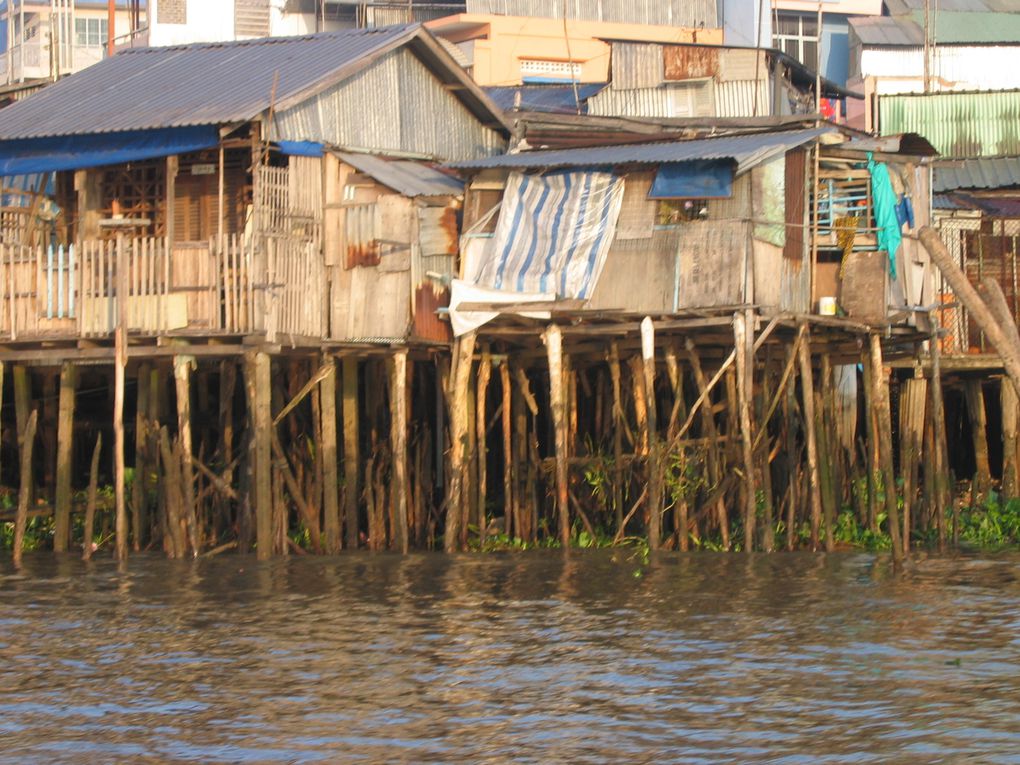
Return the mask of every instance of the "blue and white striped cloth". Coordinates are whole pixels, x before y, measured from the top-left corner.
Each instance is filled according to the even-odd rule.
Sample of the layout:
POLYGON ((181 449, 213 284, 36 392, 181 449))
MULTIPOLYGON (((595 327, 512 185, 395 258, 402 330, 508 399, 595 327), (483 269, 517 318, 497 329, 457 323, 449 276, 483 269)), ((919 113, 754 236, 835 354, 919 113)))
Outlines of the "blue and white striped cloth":
POLYGON ((554 293, 560 298, 586 299, 591 296, 613 241, 623 197, 624 180, 610 172, 596 171, 563 171, 541 175, 511 174, 507 182, 490 258, 482 267, 477 281, 479 285, 509 292, 536 293, 554 293))

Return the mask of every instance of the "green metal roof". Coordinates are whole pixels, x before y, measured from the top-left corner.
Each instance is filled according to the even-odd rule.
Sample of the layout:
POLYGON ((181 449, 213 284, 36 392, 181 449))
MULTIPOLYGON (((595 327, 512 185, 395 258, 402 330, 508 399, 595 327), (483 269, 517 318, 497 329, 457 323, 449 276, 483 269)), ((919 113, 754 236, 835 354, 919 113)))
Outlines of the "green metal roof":
MULTIPOLYGON (((975 43, 979 44, 1000 43, 1007 43, 1015 45, 1020 38, 1020 13, 1001 13, 950 11, 937 10, 934 14, 936 44, 960 44, 975 43)), ((914 22, 923 28, 924 16, 923 11, 913 11, 909 16, 914 22)))
POLYGON ((924 136, 942 156, 959 158, 1020 155, 1020 90, 1002 91, 881 96, 879 108, 880 132, 886 134, 913 132, 924 136))

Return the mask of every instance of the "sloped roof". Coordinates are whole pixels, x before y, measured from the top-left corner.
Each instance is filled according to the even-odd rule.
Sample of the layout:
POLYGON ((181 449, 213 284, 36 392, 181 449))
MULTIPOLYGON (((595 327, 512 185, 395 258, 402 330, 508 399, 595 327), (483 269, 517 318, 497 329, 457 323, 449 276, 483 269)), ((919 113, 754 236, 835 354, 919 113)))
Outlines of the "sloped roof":
MULTIPOLYGON (((933 17, 936 44, 999 44, 1016 45, 1020 37, 1020 13, 952 11, 940 7, 933 17)), ((849 23, 855 34, 865 46, 920 47, 924 43, 923 23, 923 12, 911 11, 903 15, 883 17, 850 17, 849 23)))
POLYGON ((502 122, 497 108, 420 25, 401 25, 368 30, 347 30, 304 36, 126 50, 61 80, 26 99, 0 111, 0 140, 206 125, 219 125, 249 121, 272 107, 285 109, 364 69, 385 54, 405 44, 414 44, 416 52, 430 58, 433 70, 442 72, 444 81, 456 85, 453 92, 484 122, 502 122))
POLYGON ((375 155, 337 152, 337 156, 344 162, 407 197, 461 195, 463 191, 463 184, 459 179, 453 178, 427 163, 408 160, 391 160, 375 155))
POLYGON ((915 47, 923 45, 924 37, 922 28, 908 18, 876 17, 851 17, 849 21, 852 29, 864 45, 875 46, 892 46, 915 47))
POLYGON ((939 193, 961 189, 988 189, 1020 187, 1020 157, 995 157, 987 158, 940 161, 933 162, 933 192, 939 193))
MULTIPOLYGON (((573 85, 523 85, 521 86, 498 86, 485 88, 486 92, 500 108, 506 111, 528 111, 554 113, 577 113, 577 106, 573 85)), ((580 103, 581 113, 587 113, 586 101, 606 87, 604 82, 594 84, 578 84, 576 96, 580 103)))
POLYGON ((825 134, 839 132, 833 128, 822 127, 807 129, 737 135, 712 138, 573 149, 521 152, 450 164, 454 169, 475 170, 493 168, 518 169, 533 169, 638 164, 653 165, 701 160, 733 160, 737 165, 737 172, 742 172, 773 157, 810 142, 825 134))

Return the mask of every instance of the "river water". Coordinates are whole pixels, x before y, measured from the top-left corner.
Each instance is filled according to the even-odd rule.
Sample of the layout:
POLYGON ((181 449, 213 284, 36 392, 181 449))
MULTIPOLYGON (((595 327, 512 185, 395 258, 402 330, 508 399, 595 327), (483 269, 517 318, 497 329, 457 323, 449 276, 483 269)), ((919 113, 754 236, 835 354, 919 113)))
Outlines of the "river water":
POLYGON ((570 554, 545 552, 472 556, 355 554, 331 559, 295 558, 263 564, 242 555, 175 563, 156 556, 134 557, 122 572, 113 562, 29 557, 20 573, 0 561, 0 763, 611 762, 905 762, 1020 762, 1020 556, 926 558, 894 577, 885 558, 863 554, 665 555, 646 566, 631 550, 570 554))

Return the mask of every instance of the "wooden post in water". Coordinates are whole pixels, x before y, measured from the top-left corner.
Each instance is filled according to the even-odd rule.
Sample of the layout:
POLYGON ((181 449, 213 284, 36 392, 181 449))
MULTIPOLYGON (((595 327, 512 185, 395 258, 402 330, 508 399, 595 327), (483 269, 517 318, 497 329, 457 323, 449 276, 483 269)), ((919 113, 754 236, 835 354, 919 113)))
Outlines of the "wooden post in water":
MULTIPOLYGON (((919 368, 914 377, 904 381, 901 390, 899 411, 900 415, 900 460, 903 483, 903 537, 905 549, 909 549, 912 516, 916 508, 916 503, 920 462, 923 454, 927 387, 927 380, 921 375, 919 368)), ((930 464, 926 470, 932 470, 930 464)))
POLYGON ((550 379, 550 405, 555 435, 555 492, 560 542, 564 549, 568 549, 570 542, 568 468, 568 426, 565 407, 565 389, 563 371, 562 332, 556 324, 550 324, 543 335, 543 340, 546 346, 550 379))
POLYGON ((455 368, 451 371, 452 385, 450 392, 450 429, 451 433, 450 456, 450 469, 451 477, 447 497, 447 515, 444 533, 444 549, 448 552, 455 552, 460 548, 463 528, 467 521, 466 512, 469 503, 464 493, 467 482, 467 467, 470 463, 467 452, 468 430, 469 425, 468 396, 476 337, 475 332, 469 332, 457 340, 454 347, 455 368))
POLYGON ((619 537, 624 534, 624 517, 623 501, 624 494, 623 479, 624 473, 623 464, 623 442, 624 416, 622 403, 621 380, 621 369, 617 342, 611 342, 608 359, 612 390, 613 473, 612 499, 616 532, 619 537))
POLYGON ((975 458, 976 468, 973 484, 973 494, 972 501, 977 502, 977 495, 987 493, 991 485, 990 463, 987 436, 987 420, 982 381, 978 379, 966 379, 964 383, 964 391, 968 414, 970 422, 973 452, 975 458))
POLYGON ((87 561, 92 557, 93 549, 94 523, 98 492, 98 472, 102 441, 102 432, 98 432, 90 464, 89 481, 83 535, 82 558, 87 561))
POLYGON ((406 349, 399 349, 394 353, 392 360, 390 398, 390 415, 392 462, 392 487, 391 500, 394 510, 395 527, 393 531, 393 542, 395 547, 406 555, 409 548, 409 541, 407 517, 408 473, 407 432, 408 423, 407 406, 407 365, 408 355, 406 349))
POLYGON ((949 495, 948 453, 944 407, 944 397, 941 373, 941 350, 937 330, 933 329, 929 345, 929 353, 931 364, 930 402, 934 444, 933 451, 935 462, 932 468, 934 472, 934 490, 936 509, 936 522, 940 550, 945 546, 945 518, 948 502, 952 501, 949 495))
POLYGON ((132 538, 134 551, 139 551, 145 543, 145 532, 148 527, 147 508, 147 483, 146 478, 149 467, 148 442, 148 414, 151 385, 150 364, 140 364, 136 374, 137 387, 135 426, 135 459, 132 498, 132 538))
POLYGON ((499 362, 499 368, 502 398, 501 424, 503 439, 503 478, 504 500, 504 529, 506 536, 510 538, 514 503, 513 471, 512 406, 512 392, 509 365, 508 360, 504 359, 499 362))
POLYGON ((819 550, 819 535, 822 511, 820 479, 815 425, 813 368, 812 370, 810 343, 811 334, 807 325, 802 325, 803 329, 802 341, 799 346, 799 371, 801 379, 805 437, 808 463, 808 480, 811 515, 811 540, 812 550, 819 550))
POLYGON ((486 407, 489 383, 491 378, 492 359, 487 345, 482 352, 477 375, 475 427, 476 431, 475 439, 477 458, 477 495, 476 502, 478 510, 477 524, 480 543, 485 541, 487 518, 486 502, 487 496, 487 411, 486 407))
MULTIPOLYGON (((702 423, 702 437, 706 443, 706 460, 709 476, 713 489, 718 492, 724 479, 718 447, 718 430, 712 410, 713 409, 707 380, 701 362, 697 347, 691 339, 687 337, 686 344, 687 354, 700 398, 705 398, 704 405, 698 408, 702 423)), ((715 501, 716 518, 720 531, 723 550, 730 551, 730 533, 725 498, 721 493, 715 501)))
POLYGON ((1002 443, 1003 449, 1002 494, 1007 498, 1017 498, 1018 484, 1018 421, 1020 413, 1020 401, 1011 381, 1004 376, 1000 381, 1000 396, 1002 415, 1002 443))
POLYGON ((21 435, 25 430, 31 412, 32 394, 31 378, 28 369, 22 365, 15 365, 13 369, 13 381, 15 405, 17 441, 19 445, 19 456, 21 447, 21 435))
POLYGON ((358 377, 358 360, 352 356, 344 356, 342 360, 342 403, 344 459, 344 510, 345 540, 347 549, 356 550, 359 544, 358 529, 359 466, 360 462, 359 450, 360 440, 359 426, 358 377))
POLYGON ((643 378, 647 411, 648 475, 648 492, 649 522, 648 533, 650 549, 657 550, 661 543, 662 533, 663 477, 662 473, 661 444, 658 435, 656 398, 655 393, 655 336, 654 323, 650 317, 645 317, 641 323, 641 339, 643 370, 643 378))
POLYGON ((250 421, 252 425, 254 482, 254 499, 256 522, 256 552, 259 560, 267 560, 273 555, 273 526, 272 461, 271 456, 273 423, 271 413, 272 380, 271 375, 271 359, 267 353, 260 351, 246 355, 245 380, 250 421))
POLYGON ((72 471, 74 416, 77 370, 72 362, 65 362, 62 366, 60 376, 57 433, 57 459, 54 527, 54 552, 66 552, 69 544, 72 495, 72 471))
POLYGON ((737 399, 741 445, 741 457, 745 485, 743 515, 744 537, 744 551, 751 553, 754 549, 757 493, 754 479, 753 432, 751 404, 753 397, 753 340, 748 322, 748 315, 743 312, 736 312, 734 316, 733 323, 734 329, 737 399))
POLYGON ((174 375, 176 387, 176 396, 178 427, 178 436, 181 459, 181 476, 183 492, 184 509, 187 525, 188 538, 192 556, 198 556, 200 544, 194 483, 194 470, 192 462, 193 449, 192 438, 190 394, 191 371, 195 365, 195 357, 179 355, 174 357, 174 375))
POLYGON ((16 513, 13 546, 13 557, 15 566, 20 566, 22 559, 24 540, 26 531, 28 507, 31 499, 33 482, 32 467, 33 446, 36 432, 38 412, 34 409, 27 419, 24 430, 19 434, 20 475, 18 501, 16 513))
POLYGON ((326 551, 331 554, 336 554, 341 548, 341 531, 342 527, 339 504, 339 476, 337 442, 337 414, 336 407, 337 389, 336 385, 337 369, 336 360, 330 354, 323 357, 323 363, 329 365, 330 370, 320 382, 320 408, 322 443, 321 447, 323 470, 323 505, 326 551))
POLYGON ((897 491, 892 451, 891 411, 890 407, 888 381, 885 372, 882 354, 880 335, 872 332, 869 336, 870 344, 872 393, 870 404, 875 412, 877 423, 877 434, 879 441, 880 463, 884 490, 887 518, 892 545, 894 563, 898 564, 903 560, 904 550, 902 546, 897 491))

